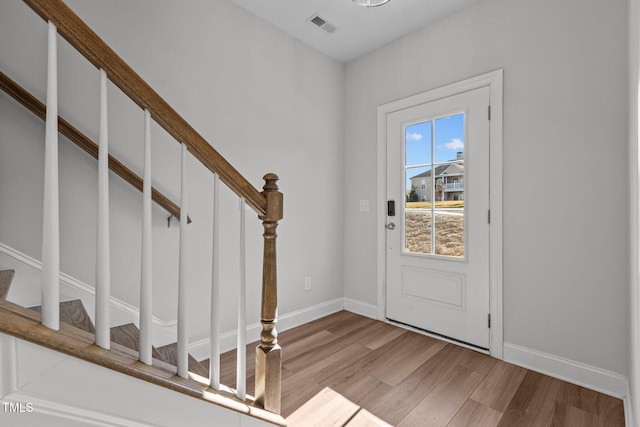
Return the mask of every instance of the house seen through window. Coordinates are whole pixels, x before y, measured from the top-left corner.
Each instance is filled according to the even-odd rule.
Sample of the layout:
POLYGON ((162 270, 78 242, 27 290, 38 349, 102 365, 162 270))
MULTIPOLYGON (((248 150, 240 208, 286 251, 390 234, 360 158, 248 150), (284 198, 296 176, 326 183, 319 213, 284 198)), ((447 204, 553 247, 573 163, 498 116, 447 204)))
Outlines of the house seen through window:
POLYGON ((465 213, 464 198, 465 190, 464 183, 465 171, 464 112, 448 116, 436 118, 405 126, 405 188, 406 194, 404 230, 405 236, 405 252, 463 258, 465 253, 465 213))

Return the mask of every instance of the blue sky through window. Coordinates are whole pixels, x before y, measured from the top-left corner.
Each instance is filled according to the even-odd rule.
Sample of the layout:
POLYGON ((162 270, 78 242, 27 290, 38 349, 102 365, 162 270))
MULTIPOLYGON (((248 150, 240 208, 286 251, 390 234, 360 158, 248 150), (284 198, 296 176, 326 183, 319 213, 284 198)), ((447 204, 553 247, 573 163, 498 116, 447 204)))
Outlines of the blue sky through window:
MULTIPOLYGON (((435 158, 433 163, 445 162, 455 160, 458 152, 464 152, 464 113, 460 113, 455 115, 414 124, 405 128, 405 164, 407 167, 420 165, 431 165, 432 161, 431 142, 433 133, 435 158), (435 123, 434 133, 432 127, 435 123)), ((410 178, 430 168, 412 168, 406 170, 406 180, 407 188, 410 189, 410 178)))

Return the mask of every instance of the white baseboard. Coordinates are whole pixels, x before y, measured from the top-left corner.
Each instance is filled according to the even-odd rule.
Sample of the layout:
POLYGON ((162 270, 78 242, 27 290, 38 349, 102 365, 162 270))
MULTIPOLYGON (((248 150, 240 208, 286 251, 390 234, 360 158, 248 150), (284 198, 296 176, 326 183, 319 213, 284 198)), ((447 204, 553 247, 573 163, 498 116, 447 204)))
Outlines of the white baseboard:
MULTIPOLYGON (((279 316, 276 330, 277 329, 280 333, 320 318, 337 312, 344 309, 344 302, 343 298, 335 299, 279 316)), ((198 361, 204 360, 210 358, 210 340, 207 338, 189 344, 189 353, 198 361)), ((222 353, 236 348, 237 340, 237 330, 233 330, 221 334, 221 340, 220 345, 222 353)), ((262 327, 261 323, 256 323, 247 326, 246 337, 259 337, 262 327)))
POLYGON ((344 309, 351 312, 367 317, 377 320, 378 318, 378 306, 370 304, 360 301, 344 297, 344 309))
POLYGON ((612 396, 623 399, 628 395, 629 383, 626 376, 610 371, 584 364, 579 362, 509 343, 504 343, 504 360, 519 366, 603 393, 612 396))

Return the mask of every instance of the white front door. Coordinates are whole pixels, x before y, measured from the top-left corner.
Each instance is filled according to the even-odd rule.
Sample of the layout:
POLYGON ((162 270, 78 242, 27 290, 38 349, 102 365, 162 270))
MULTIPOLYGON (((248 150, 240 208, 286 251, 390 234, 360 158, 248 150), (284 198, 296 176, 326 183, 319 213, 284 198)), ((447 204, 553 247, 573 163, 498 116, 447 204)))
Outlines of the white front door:
POLYGON ((490 289, 489 274, 489 87, 483 87, 387 114, 387 292, 386 317, 390 320, 411 326, 467 344, 488 350, 490 341, 489 306, 490 289))

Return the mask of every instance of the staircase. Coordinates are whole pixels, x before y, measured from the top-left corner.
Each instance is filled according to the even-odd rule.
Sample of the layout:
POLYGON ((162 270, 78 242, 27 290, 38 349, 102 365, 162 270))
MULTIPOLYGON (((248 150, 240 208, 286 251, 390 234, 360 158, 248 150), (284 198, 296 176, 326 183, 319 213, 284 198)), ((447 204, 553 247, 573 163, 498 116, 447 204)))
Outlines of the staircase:
MULTIPOLYGON (((73 300, 60 302, 59 306, 60 310, 60 321, 74 327, 87 332, 91 334, 95 334, 95 327, 80 298, 73 300)), ((119 326, 115 326, 110 329, 111 342, 115 343, 135 351, 139 353, 139 329, 133 322, 119 326)), ((177 343, 174 342, 158 348, 152 347, 152 352, 153 358, 167 363, 174 366, 177 366, 177 343)), ((0 299, 5 300, 15 274, 15 270, 0 270, 0 299)), ((197 361, 194 357, 189 354, 189 371, 207 379, 209 375, 208 362, 204 365, 197 361)), ((28 308, 40 314, 41 310, 41 305, 28 308)), ((223 355, 223 361, 231 362, 230 358, 223 355)))
POLYGON ((281 407, 281 349, 277 340, 277 299, 276 230, 283 215, 283 196, 277 185, 278 176, 268 172, 261 192, 241 174, 61 0, 22 0, 47 24, 47 74, 46 103, 39 100, 0 71, 0 89, 45 121, 44 175, 41 306, 28 309, 7 301, 6 297, 15 272, 8 270, 0 272, 0 332, 85 360, 184 394, 223 406, 275 424, 286 423, 279 415, 281 407), (60 233, 58 136, 59 132, 98 160, 96 277, 95 286, 95 314, 93 323, 80 300, 60 301, 60 233), (241 351, 234 355, 237 376, 234 381, 226 375, 220 348, 220 293, 220 241, 219 186, 225 186, 238 197, 240 222, 239 283, 233 285, 238 294, 237 348, 246 347, 246 327, 245 206, 254 211, 263 228, 263 261, 260 319, 262 330, 254 358, 241 351), (190 290, 187 280, 188 204, 187 165, 194 160, 201 163, 212 175, 211 193, 214 200, 211 266, 203 264, 213 272, 211 284, 210 361, 205 367, 188 354, 189 338, 187 296, 190 290), (113 327, 110 317, 111 285, 109 194, 110 170, 142 192, 143 208, 139 319, 136 323, 113 327), (156 349, 152 342, 153 311, 152 200, 180 222, 177 312, 177 342, 156 349), (99 71, 100 115, 98 144, 93 142, 58 114, 57 42, 61 37, 99 71), (139 141, 144 154, 143 175, 139 176, 109 153, 107 99, 109 85, 115 86, 144 113, 144 141, 139 141), (180 201, 178 205, 152 187, 151 162, 151 127, 153 121, 180 146, 180 201), (247 379, 248 360, 253 366, 247 379))
MULTIPOLYGON (((95 327, 81 300, 77 299, 60 302, 60 333, 64 335, 66 342, 52 341, 49 333, 39 324, 40 318, 41 306, 24 308, 5 300, 16 274, 14 270, 0 270, 0 288, 2 292, 0 300, 0 330, 7 328, 6 317, 3 312, 10 311, 22 318, 19 325, 13 324, 24 333, 13 333, 28 341, 36 342, 45 346, 92 362, 161 386, 210 402, 212 398, 205 395, 213 391, 197 380, 207 380, 209 376, 209 359, 201 363, 189 354, 189 371, 193 378, 179 381, 175 381, 177 357, 176 351, 177 343, 173 343, 157 348, 153 347, 153 364, 149 367, 139 362, 139 329, 132 323, 111 327, 111 348, 108 355, 93 346, 95 327), (46 342, 38 341, 38 333, 49 337, 46 342), (74 350, 73 345, 79 346, 74 350)), ((239 412, 245 412, 258 419, 277 425, 286 425, 283 418, 254 407, 247 411, 246 403, 237 398, 230 387, 216 392, 223 399, 214 399, 214 403, 239 412)), ((235 364, 236 352, 234 350, 221 355, 221 381, 231 387, 235 387, 235 364)), ((247 367, 247 378, 253 379, 252 364, 247 367)), ((9 328, 11 333, 17 329, 9 328)), ((253 392, 251 385, 248 391, 253 392)))

